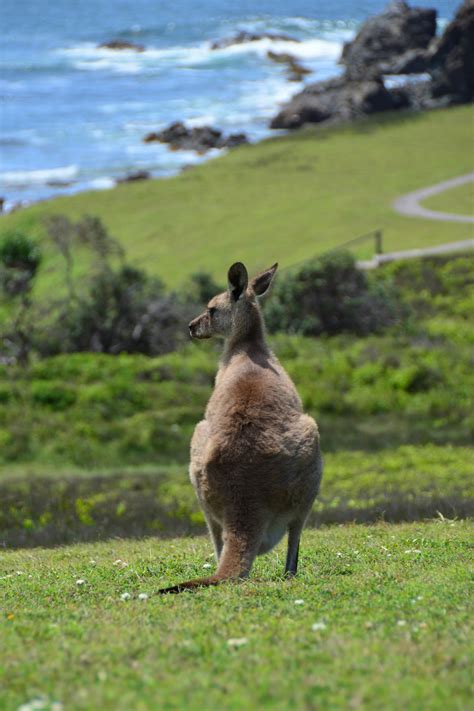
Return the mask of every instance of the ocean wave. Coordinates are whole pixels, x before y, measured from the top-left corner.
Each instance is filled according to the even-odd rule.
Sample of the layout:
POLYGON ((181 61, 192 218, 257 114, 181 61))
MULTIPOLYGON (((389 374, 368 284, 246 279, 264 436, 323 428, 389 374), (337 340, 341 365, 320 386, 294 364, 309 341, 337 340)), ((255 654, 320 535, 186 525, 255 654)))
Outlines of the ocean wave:
POLYGON ((86 183, 88 188, 94 190, 106 190, 115 187, 116 182, 113 178, 106 176, 102 176, 104 177, 99 177, 92 180, 86 183))
POLYGON ((70 60, 76 69, 92 71, 110 70, 116 72, 131 73, 175 67, 197 67, 205 65, 221 64, 222 60, 239 61, 241 57, 252 55, 265 58, 269 50, 284 53, 289 52, 299 58, 311 60, 323 59, 336 60, 340 55, 344 39, 339 32, 337 38, 330 37, 306 39, 297 43, 279 39, 263 38, 256 41, 232 45, 214 50, 209 41, 193 46, 175 46, 162 48, 150 47, 139 53, 132 50, 115 50, 98 47, 89 43, 63 49, 57 51, 70 60))
POLYGON ((66 185, 75 179, 79 171, 78 166, 72 165, 63 167, 29 171, 11 171, 0 173, 0 183, 7 187, 28 187, 34 185, 66 185))

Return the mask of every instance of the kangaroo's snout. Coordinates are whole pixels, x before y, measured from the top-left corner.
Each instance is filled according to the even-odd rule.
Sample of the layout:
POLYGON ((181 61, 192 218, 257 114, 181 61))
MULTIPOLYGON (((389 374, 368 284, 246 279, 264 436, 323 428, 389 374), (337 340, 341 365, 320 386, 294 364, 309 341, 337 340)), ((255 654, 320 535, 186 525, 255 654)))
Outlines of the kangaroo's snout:
POLYGON ((191 321, 188 326, 189 330, 190 337, 200 339, 209 338, 211 335, 207 326, 206 319, 206 314, 202 314, 191 321))

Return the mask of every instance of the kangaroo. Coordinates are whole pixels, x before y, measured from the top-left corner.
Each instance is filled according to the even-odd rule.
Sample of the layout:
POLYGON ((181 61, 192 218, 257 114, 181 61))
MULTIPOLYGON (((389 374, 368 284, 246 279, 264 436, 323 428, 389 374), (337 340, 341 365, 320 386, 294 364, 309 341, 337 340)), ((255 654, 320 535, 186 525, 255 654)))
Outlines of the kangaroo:
POLYGON ((225 339, 223 353, 204 419, 197 424, 191 441, 190 478, 205 516, 215 551, 217 570, 214 575, 184 582, 162 589, 159 593, 174 593, 247 577, 256 556, 270 551, 288 530, 288 541, 285 576, 293 576, 297 572, 299 544, 303 527, 319 489, 322 471, 318 428, 314 420, 303 413, 301 401, 293 383, 267 344, 263 319, 257 299, 267 292, 277 269, 277 263, 249 281, 246 267, 238 261, 228 270, 228 291, 211 298, 206 311, 190 322, 189 331, 192 339, 206 339, 216 335, 225 339))

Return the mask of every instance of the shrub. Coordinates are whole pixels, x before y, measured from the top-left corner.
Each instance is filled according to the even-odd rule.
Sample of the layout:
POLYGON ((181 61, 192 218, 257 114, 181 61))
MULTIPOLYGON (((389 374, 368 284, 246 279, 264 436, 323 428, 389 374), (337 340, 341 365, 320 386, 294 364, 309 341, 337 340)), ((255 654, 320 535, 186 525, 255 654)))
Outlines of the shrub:
POLYGON ((277 282, 271 299, 265 309, 266 321, 271 331, 283 331, 313 336, 325 333, 332 335, 344 332, 350 332, 362 335, 381 330, 396 320, 396 310, 389 286, 385 283, 369 281, 365 273, 358 269, 353 255, 345 250, 330 253, 308 262, 284 276, 277 282))
POLYGON ((20 232, 16 231, 5 233, 0 244, 0 262, 6 269, 17 269, 30 272, 32 276, 36 273, 41 261, 41 253, 38 246, 33 243, 27 236, 20 232))
POLYGON ((63 352, 92 351, 113 354, 124 353, 141 353, 149 355, 158 355, 176 349, 186 334, 183 324, 187 322, 186 307, 179 303, 175 295, 166 295, 161 280, 147 276, 144 272, 126 265, 113 269, 109 267, 102 268, 93 276, 85 293, 70 304, 66 314, 60 313, 45 337, 37 341, 37 348, 43 356, 63 352))

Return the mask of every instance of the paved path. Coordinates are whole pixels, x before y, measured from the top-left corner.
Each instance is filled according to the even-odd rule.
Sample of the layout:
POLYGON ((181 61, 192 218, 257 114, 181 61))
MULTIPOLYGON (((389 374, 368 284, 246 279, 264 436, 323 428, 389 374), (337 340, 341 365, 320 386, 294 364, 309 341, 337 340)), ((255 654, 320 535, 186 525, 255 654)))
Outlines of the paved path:
POLYGON ((432 247, 401 251, 377 255, 369 260, 358 261, 357 266, 362 269, 370 269, 375 268, 385 263, 399 260, 441 255, 456 252, 466 252, 474 249, 474 239, 470 239, 448 243, 432 247))
POLYGON ((400 214, 411 216, 444 221, 468 223, 474 223, 474 216, 440 212, 425 208, 418 203, 420 201, 449 189, 474 181, 474 172, 449 180, 444 181, 435 185, 412 192, 402 196, 396 199, 393 204, 393 208, 400 214))

